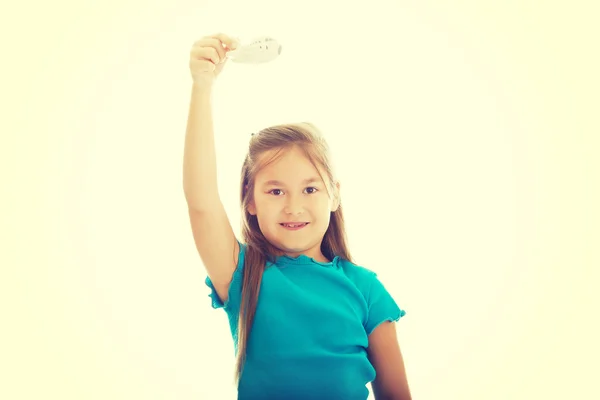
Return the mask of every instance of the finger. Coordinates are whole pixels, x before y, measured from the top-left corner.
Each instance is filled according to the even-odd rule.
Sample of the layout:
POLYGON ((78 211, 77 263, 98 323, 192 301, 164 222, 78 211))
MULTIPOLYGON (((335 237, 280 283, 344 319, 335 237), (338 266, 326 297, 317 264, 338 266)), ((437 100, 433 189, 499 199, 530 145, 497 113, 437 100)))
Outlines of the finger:
POLYGON ((220 64, 221 60, 225 59, 225 55, 223 58, 219 57, 218 51, 213 47, 206 46, 208 47, 202 47, 194 48, 191 53, 191 58, 197 60, 208 60, 215 64, 220 64))
POLYGON ((215 38, 210 37, 206 37, 194 43, 194 49, 205 48, 205 47, 214 49, 218 56, 218 60, 215 62, 217 63, 222 60, 226 57, 226 53, 220 40, 215 38))
POLYGON ((232 50, 236 49, 240 45, 239 41, 235 38, 231 36, 222 33, 218 33, 214 35, 211 36, 219 40, 224 44, 226 45, 228 49, 232 50))

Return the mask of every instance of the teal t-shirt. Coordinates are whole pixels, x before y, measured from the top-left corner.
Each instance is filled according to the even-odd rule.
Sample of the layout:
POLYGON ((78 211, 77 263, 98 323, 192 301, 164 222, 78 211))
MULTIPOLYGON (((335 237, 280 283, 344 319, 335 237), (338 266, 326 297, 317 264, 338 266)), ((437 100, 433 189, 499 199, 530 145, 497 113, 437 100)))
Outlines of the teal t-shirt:
MULTIPOLYGON (((257 307, 247 349, 246 363, 238 385, 238 400, 300 399, 305 400, 320 399, 366 400, 369 392, 366 385, 375 379, 375 370, 367 358, 368 336, 383 321, 396 321, 405 315, 379 280, 374 272, 337 257, 328 263, 318 262, 309 257, 302 255, 296 258, 281 256, 273 263, 267 262, 261 285, 257 307)), ((224 309, 228 317, 235 350, 237 355, 237 332, 246 244, 240 244, 239 261, 231 282, 226 303, 221 302, 209 278, 206 278, 206 285, 211 289, 212 307, 224 309)))

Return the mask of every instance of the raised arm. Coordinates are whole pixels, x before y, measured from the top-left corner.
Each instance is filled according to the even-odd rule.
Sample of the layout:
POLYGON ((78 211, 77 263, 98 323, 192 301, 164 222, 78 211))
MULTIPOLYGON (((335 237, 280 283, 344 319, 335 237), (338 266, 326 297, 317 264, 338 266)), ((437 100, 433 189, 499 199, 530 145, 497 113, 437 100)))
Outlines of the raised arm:
POLYGON ((184 150, 183 169, 183 184, 194 241, 202 262, 219 296, 224 303, 227 299, 227 292, 238 260, 239 246, 218 192, 217 173, 211 100, 214 80, 223 68, 226 50, 235 48, 233 41, 225 35, 216 35, 204 38, 194 44, 190 57, 190 65, 193 81, 184 150), (224 48, 223 43, 229 48, 224 48))

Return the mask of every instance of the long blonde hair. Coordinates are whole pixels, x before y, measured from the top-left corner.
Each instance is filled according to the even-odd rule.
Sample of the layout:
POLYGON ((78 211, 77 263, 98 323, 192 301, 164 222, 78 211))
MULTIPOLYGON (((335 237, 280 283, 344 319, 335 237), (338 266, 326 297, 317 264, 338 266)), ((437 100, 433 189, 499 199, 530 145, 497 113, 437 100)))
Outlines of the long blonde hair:
MULTIPOLYGON (((271 126, 252 136, 248 152, 242 167, 240 184, 242 219, 241 237, 246 246, 241 301, 238 328, 237 355, 235 374, 235 381, 239 382, 245 362, 248 341, 256 309, 262 277, 267 260, 273 262, 278 250, 270 244, 261 232, 256 217, 248 213, 248 206, 253 199, 254 183, 257 172, 267 164, 276 160, 282 152, 294 146, 299 147, 315 167, 319 166, 326 173, 326 177, 321 176, 328 187, 329 194, 339 196, 336 190, 334 172, 329 147, 318 128, 310 122, 271 126), (259 161, 262 154, 275 149, 275 155, 267 161, 259 161)), ((337 210, 331 213, 330 223, 322 241, 321 250, 324 256, 331 260, 337 256, 352 262, 348 249, 341 200, 337 210)))

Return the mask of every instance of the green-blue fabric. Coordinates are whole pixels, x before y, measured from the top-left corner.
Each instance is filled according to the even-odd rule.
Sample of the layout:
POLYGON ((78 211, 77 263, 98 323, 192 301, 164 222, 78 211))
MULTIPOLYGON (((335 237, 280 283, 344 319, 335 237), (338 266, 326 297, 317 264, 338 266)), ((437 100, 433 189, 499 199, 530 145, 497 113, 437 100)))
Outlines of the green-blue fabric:
MULTIPOLYGON (((254 321, 248 344, 246 364, 238 386, 238 400, 300 399, 304 400, 323 399, 366 400, 369 394, 367 384, 375 379, 375 370, 367 358, 368 336, 383 321, 398 321, 405 313, 396 303, 374 272, 337 257, 328 263, 320 263, 304 255, 297 257, 281 256, 273 263, 267 262, 263 277, 254 321)), ((229 288, 228 299, 225 303, 221 302, 209 278, 205 279, 209 288, 213 309, 223 308, 228 316, 235 351, 237 355, 237 331, 246 245, 240 243, 239 261, 229 288)))

